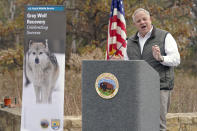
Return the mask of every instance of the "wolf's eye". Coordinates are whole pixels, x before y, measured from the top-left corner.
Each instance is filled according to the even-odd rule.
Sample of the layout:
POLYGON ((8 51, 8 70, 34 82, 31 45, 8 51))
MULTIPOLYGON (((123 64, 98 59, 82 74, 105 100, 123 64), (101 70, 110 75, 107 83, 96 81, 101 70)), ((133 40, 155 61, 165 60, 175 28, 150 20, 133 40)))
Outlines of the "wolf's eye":
POLYGON ((44 53, 42 52, 39 53, 40 55, 44 53))
POLYGON ((37 53, 33 52, 33 56, 34 55, 37 53))

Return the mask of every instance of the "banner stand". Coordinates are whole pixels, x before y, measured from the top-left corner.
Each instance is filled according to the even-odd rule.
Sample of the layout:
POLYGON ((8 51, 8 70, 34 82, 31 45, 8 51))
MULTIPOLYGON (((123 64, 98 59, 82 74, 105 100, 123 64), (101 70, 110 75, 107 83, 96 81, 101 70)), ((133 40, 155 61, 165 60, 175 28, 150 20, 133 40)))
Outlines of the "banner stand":
POLYGON ((24 58, 23 83, 22 106, 21 131, 52 131, 54 130, 63 131, 64 105, 64 91, 65 69, 65 45, 66 27, 65 6, 42 6, 26 6, 25 18, 25 22, 24 53, 24 58))

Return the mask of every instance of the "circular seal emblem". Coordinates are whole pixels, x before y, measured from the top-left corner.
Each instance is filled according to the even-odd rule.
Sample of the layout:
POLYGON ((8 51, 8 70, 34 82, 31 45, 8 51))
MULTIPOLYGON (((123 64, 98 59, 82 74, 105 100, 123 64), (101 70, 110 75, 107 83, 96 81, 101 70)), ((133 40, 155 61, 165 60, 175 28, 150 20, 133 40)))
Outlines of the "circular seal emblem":
POLYGON ((95 85, 96 90, 99 95, 100 96, 105 99, 109 99, 114 97, 117 93, 119 88, 119 84, 117 79, 113 74, 109 73, 102 73, 102 74, 98 76, 96 80, 95 85))
POLYGON ((44 119, 42 120, 41 120, 40 124, 42 128, 48 128, 49 124, 48 120, 44 119))

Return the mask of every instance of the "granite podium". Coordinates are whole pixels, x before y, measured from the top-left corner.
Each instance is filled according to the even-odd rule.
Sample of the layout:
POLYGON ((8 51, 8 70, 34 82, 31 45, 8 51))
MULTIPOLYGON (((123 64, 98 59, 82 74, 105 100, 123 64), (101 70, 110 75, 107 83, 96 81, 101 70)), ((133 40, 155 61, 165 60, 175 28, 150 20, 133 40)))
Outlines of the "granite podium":
MULTIPOLYGON (((141 60, 133 61, 90 61, 86 60, 82 62, 82 131, 159 131, 160 111, 160 89, 159 74, 150 66, 146 62, 141 60), (109 73, 114 75, 117 79, 119 86, 118 92, 113 98, 107 99, 101 97, 97 92, 95 85, 100 85, 96 82, 98 78, 102 73, 109 73)), ((111 90, 107 88, 109 86, 103 86, 102 91, 111 90)), ((98 88, 101 89, 102 85, 98 88)))

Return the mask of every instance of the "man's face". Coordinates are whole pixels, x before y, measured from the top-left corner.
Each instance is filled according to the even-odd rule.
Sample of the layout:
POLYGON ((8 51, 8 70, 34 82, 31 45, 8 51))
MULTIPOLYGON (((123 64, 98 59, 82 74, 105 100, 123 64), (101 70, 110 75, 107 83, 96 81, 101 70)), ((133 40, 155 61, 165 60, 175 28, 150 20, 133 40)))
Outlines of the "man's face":
POLYGON ((135 19, 134 23, 140 34, 140 35, 144 37, 151 29, 152 25, 151 24, 151 20, 149 15, 147 15, 144 11, 140 11, 136 13, 138 14, 135 15, 135 19))

